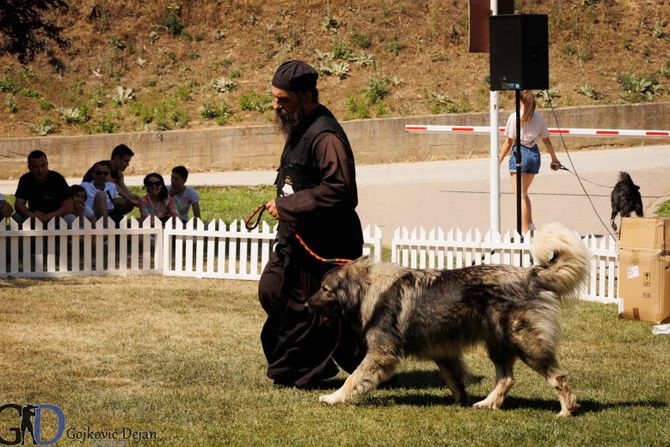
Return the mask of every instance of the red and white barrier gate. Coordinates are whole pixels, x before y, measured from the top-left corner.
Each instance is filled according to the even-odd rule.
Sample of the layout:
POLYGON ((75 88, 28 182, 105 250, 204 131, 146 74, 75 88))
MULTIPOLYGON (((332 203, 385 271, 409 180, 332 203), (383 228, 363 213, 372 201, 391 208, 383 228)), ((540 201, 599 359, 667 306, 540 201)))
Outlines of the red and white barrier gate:
MULTIPOLYGON (((549 128, 550 135, 561 135, 591 137, 603 136, 620 137, 640 137, 663 138, 670 138, 670 130, 646 130, 624 129, 600 129, 578 128, 549 128)), ((465 134, 490 134, 490 127, 486 126, 459 126, 437 125, 411 125, 405 125, 405 131, 412 133, 433 133, 445 132, 465 134)), ((499 133, 504 134, 505 128, 499 126, 499 133)))

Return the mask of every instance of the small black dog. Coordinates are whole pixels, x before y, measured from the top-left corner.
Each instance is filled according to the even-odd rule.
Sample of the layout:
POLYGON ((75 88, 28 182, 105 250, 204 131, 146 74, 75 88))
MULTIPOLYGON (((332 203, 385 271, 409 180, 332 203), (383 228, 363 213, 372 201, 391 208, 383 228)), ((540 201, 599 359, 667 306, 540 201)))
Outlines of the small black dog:
POLYGON ((635 185, 628 173, 621 171, 618 180, 611 194, 611 225, 614 231, 618 229, 614 220, 618 213, 623 217, 628 217, 634 212, 639 217, 643 217, 643 206, 639 186, 635 185))

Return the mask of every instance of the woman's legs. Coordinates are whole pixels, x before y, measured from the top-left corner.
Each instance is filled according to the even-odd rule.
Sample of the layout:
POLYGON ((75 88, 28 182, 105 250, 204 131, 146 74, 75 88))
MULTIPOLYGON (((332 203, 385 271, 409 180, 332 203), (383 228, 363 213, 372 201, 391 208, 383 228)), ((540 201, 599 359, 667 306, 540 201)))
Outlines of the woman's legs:
MULTIPOLYGON (((529 188, 536 174, 522 173, 521 181, 522 185, 521 204, 521 216, 522 232, 525 233, 527 232, 531 223, 533 223, 532 216, 532 208, 530 199, 528 193, 529 188)), ((516 193, 516 173, 510 173, 514 192, 516 193)))

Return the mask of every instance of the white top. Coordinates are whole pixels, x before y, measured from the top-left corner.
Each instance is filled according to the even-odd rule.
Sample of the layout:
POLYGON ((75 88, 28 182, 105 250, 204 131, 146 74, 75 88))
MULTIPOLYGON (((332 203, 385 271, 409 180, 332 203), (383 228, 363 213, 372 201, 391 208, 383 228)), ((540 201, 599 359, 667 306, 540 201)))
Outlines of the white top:
MULTIPOLYGON (((523 146, 532 147, 536 144, 538 139, 548 138, 550 135, 547 126, 542 117, 538 112, 534 112, 532 116, 526 124, 521 126, 521 137, 520 142, 523 146)), ((516 113, 511 113, 508 118, 505 132, 505 136, 514 140, 516 136, 516 113)))
MULTIPOLYGON (((83 182, 79 185, 86 191, 87 196, 85 204, 85 207, 91 210, 93 209, 93 203, 96 193, 100 191, 92 182, 83 182)), ((106 196, 107 210, 114 210, 114 204, 111 198, 115 198, 117 195, 117 191, 116 184, 112 182, 106 182, 105 184, 104 191, 106 196)))

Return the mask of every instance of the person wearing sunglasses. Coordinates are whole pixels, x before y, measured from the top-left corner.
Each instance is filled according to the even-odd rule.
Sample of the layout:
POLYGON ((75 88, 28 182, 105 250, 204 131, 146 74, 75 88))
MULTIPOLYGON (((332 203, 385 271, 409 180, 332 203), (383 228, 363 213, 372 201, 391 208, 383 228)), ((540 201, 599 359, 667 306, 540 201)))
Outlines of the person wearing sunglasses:
POLYGON ((118 195, 116 185, 110 178, 111 167, 109 161, 100 161, 95 164, 93 168, 94 181, 88 182, 82 182, 81 186, 85 191, 87 196, 85 206, 89 215, 92 214, 98 219, 104 216, 105 223, 115 208, 114 199, 118 195))
MULTIPOLYGON (((114 210, 109 213, 110 217, 118 223, 123 217, 123 216, 132 211, 134 207, 139 206, 139 197, 130 192, 124 181, 124 172, 128 167, 133 156, 134 156, 134 151, 124 144, 120 144, 113 148, 110 159, 105 161, 109 163, 110 173, 108 180, 116 185, 118 196, 114 196, 114 210)), ((96 163, 84 175, 82 182, 93 182, 95 175, 95 169, 96 163)))
POLYGON ((146 176, 143 181, 147 194, 139 200, 139 206, 142 222, 148 217, 157 218, 164 223, 172 217, 179 217, 174 204, 174 199, 168 193, 167 188, 161 175, 157 173, 151 173, 146 176))

